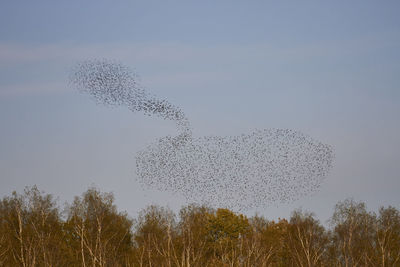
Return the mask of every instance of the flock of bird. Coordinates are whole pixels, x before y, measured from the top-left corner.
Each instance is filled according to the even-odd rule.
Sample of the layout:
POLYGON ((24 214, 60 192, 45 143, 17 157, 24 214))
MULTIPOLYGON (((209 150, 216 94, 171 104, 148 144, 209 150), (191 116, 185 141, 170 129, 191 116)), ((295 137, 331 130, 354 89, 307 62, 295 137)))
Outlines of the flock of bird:
POLYGON ((79 90, 90 94, 101 104, 127 106, 132 112, 142 112, 148 115, 155 115, 175 122, 180 132, 175 136, 167 136, 156 141, 137 153, 136 160, 138 179, 142 186, 173 192, 184 196, 188 202, 193 202, 238 210, 248 209, 276 203, 291 202, 316 191, 331 168, 333 157, 332 148, 300 132, 287 129, 265 129, 235 136, 209 136, 197 138, 193 136, 188 119, 181 109, 148 93, 138 84, 136 75, 130 69, 119 63, 108 60, 83 61, 74 68, 70 80, 79 90))

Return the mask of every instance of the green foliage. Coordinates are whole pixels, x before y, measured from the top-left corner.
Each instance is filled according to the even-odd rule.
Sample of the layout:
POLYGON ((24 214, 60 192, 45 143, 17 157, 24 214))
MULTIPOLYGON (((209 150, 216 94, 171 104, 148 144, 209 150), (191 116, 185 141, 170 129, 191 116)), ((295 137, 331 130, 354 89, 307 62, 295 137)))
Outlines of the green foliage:
POLYGON ((207 228, 209 237, 212 242, 230 241, 238 239, 242 235, 248 232, 250 227, 248 220, 245 216, 241 214, 237 215, 231 211, 227 209, 218 209, 215 214, 213 213, 209 214, 208 219, 207 228))
POLYGON ((179 221, 171 210, 157 206, 151 206, 141 211, 137 219, 133 221, 125 213, 117 211, 112 193, 100 193, 97 189, 90 188, 65 209, 65 219, 61 216, 60 211, 52 196, 39 191, 36 187, 25 189, 23 194, 13 193, 0 201, 0 266, 152 266, 156 267, 237 266, 400 266, 400 211, 393 207, 381 208, 378 214, 368 212, 364 203, 348 199, 337 204, 332 217, 330 230, 323 227, 313 214, 299 210, 293 212, 289 221, 282 219, 276 222, 257 216, 249 218, 226 209, 214 210, 206 206, 190 205, 182 208, 179 213, 179 221))

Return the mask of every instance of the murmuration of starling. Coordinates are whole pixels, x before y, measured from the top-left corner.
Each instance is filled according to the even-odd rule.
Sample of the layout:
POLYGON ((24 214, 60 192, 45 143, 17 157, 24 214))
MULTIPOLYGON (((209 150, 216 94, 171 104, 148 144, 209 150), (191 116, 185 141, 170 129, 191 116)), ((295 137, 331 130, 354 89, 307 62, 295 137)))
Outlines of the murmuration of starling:
POLYGON ((71 73, 70 82, 80 90, 93 96, 98 103, 114 106, 126 106, 132 111, 156 116, 175 122, 180 133, 175 136, 165 136, 136 154, 136 166, 139 182, 144 187, 177 193, 184 196, 188 202, 195 202, 216 207, 224 207, 239 211, 279 203, 292 202, 302 197, 317 191, 332 166, 333 152, 330 146, 322 143, 301 132, 288 129, 272 129, 256 130, 250 133, 233 136, 208 136, 197 138, 193 137, 189 122, 182 110, 165 100, 161 100, 145 91, 137 82, 137 75, 126 66, 110 60, 92 60, 79 63, 71 73))
POLYGON ((110 106, 126 106, 133 112, 140 112, 150 116, 155 115, 167 120, 171 120, 175 122, 180 130, 182 135, 191 135, 189 122, 185 115, 181 109, 173 105, 166 100, 159 99, 155 96, 148 93, 138 82, 138 76, 126 66, 114 61, 113 60, 90 60, 84 61, 76 65, 72 70, 70 76, 70 83, 77 87, 79 91, 87 93, 93 97, 97 103, 99 103, 110 106))

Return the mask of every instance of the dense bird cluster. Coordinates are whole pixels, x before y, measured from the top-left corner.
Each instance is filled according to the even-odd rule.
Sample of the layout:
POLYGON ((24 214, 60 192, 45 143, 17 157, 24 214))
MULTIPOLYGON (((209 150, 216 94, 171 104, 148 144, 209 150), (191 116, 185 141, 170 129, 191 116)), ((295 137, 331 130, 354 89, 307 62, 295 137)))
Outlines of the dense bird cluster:
POLYGON ((166 136, 137 154, 136 160, 138 173, 141 183, 162 190, 166 190, 180 193, 192 201, 236 209, 246 209, 273 202, 286 202, 294 200, 317 189, 323 177, 327 174, 332 160, 332 152, 330 147, 318 142, 299 132, 289 130, 270 129, 266 130, 259 130, 249 134, 237 136, 223 137, 212 136, 199 138, 188 138, 176 146, 176 140, 166 136))
POLYGON ((137 172, 141 185, 182 194, 191 202, 197 202, 219 207, 223 206, 233 209, 247 209, 273 203, 293 201, 316 190, 319 186, 331 167, 333 155, 331 147, 323 144, 300 132, 286 129, 276 129, 258 130, 248 134, 221 137, 215 136, 196 138, 191 133, 188 121, 182 110, 164 100, 160 100, 150 95, 138 85, 136 77, 128 68, 112 61, 102 60, 86 61, 78 65, 72 74, 71 81, 82 91, 91 94, 98 102, 110 105, 124 105, 133 111, 140 111, 150 115, 156 115, 176 122, 182 132, 174 137, 168 136, 160 139, 137 154, 136 159, 137 172))

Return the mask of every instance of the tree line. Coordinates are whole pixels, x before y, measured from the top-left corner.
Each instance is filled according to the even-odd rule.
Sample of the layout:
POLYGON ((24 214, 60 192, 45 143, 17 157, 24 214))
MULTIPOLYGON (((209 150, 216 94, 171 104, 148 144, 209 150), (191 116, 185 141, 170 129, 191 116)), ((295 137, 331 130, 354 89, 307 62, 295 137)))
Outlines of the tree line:
POLYGON ((182 207, 179 214, 174 214, 170 209, 159 206, 150 206, 142 210, 136 218, 131 218, 124 212, 118 211, 112 193, 104 193, 92 187, 61 210, 53 196, 40 191, 35 187, 26 188, 22 195, 15 192, 0 201, 0 266, 94 266, 146 266, 163 267, 228 266, 400 266, 400 211, 392 206, 380 208, 378 213, 368 211, 364 203, 347 199, 336 204, 328 227, 324 227, 312 213, 297 210, 293 212, 289 219, 269 220, 260 216, 247 217, 227 209, 215 209, 194 204, 182 207))

